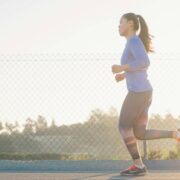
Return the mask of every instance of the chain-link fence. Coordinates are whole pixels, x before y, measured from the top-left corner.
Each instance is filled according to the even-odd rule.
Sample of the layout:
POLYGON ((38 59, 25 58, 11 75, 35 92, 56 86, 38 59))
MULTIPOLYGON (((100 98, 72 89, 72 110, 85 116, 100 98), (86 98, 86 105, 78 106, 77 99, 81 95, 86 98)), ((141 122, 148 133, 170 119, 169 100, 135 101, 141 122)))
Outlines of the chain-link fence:
MULTIPOLYGON (((114 76, 111 71, 111 66, 120 62, 120 54, 114 53, 90 53, 84 54, 76 53, 68 54, 59 53, 55 54, 1 54, 0 59, 0 65, 1 69, 0 78, 1 98, 0 107, 1 111, 0 124, 0 159, 76 159, 80 160, 89 159, 109 159, 113 160, 130 159, 130 155, 128 153, 118 130, 118 121, 120 109, 125 96, 127 92, 125 82, 115 82, 114 76)), ((178 82, 180 63, 178 54, 166 54, 168 53, 150 58, 152 62, 149 71, 149 76, 153 84, 155 95, 153 102, 150 108, 150 114, 148 128, 175 130, 180 122, 180 116, 176 117, 169 112, 164 116, 157 113, 151 113, 157 109, 157 112, 165 107, 178 108, 178 96, 179 89, 178 82), (171 103, 174 103, 173 107, 171 103)), ((179 145, 174 139, 157 139, 159 140, 138 141, 140 153, 144 159, 179 159, 180 156, 179 145)))

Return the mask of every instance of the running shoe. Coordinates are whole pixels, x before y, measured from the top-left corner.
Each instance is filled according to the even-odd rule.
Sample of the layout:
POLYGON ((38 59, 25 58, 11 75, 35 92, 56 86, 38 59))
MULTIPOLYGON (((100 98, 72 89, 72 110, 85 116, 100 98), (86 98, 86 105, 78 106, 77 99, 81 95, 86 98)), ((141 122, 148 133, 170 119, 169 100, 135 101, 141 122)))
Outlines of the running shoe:
POLYGON ((142 176, 146 174, 147 173, 147 169, 145 165, 144 164, 142 168, 137 167, 135 164, 132 164, 131 166, 124 170, 120 171, 120 175, 125 176, 129 175, 132 176, 142 176))

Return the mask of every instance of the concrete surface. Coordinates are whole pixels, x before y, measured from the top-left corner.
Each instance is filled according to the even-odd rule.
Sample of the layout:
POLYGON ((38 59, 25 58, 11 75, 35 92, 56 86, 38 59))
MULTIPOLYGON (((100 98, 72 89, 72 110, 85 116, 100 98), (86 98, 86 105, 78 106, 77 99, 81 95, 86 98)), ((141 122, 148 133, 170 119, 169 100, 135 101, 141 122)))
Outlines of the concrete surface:
POLYGON ((128 177, 120 176, 118 172, 99 172, 94 173, 80 172, 73 173, 69 172, 53 173, 0 173, 0 180, 119 180, 126 180, 130 179, 135 180, 180 180, 180 171, 149 171, 149 172, 146 176, 132 177, 128 177))
POLYGON ((138 177, 132 177, 120 176, 119 172, 123 169, 128 167, 132 162, 131 160, 75 160, 46 160, 24 161, 4 160, 0 160, 0 180, 113 180, 117 179, 124 180, 130 179, 137 180, 180 180, 180 160, 146 160, 142 161, 146 164, 148 170, 148 174, 144 176, 138 177))
MULTIPOLYGON (((130 160, 36 160, 30 161, 4 160, 0 160, 0 172, 61 172, 67 172, 65 171, 72 172, 85 172, 83 171, 90 172, 116 172, 129 166, 133 162, 130 160)), ((149 170, 180 170, 180 160, 145 160, 142 162, 144 162, 149 170)))

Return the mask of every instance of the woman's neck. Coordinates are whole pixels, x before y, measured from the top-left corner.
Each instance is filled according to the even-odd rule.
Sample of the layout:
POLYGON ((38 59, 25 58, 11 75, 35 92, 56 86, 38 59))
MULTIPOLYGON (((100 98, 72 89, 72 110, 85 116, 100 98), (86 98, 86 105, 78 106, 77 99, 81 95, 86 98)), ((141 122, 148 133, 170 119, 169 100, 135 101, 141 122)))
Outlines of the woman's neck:
POLYGON ((125 37, 127 40, 136 35, 136 33, 134 32, 130 32, 129 34, 125 35, 125 37))

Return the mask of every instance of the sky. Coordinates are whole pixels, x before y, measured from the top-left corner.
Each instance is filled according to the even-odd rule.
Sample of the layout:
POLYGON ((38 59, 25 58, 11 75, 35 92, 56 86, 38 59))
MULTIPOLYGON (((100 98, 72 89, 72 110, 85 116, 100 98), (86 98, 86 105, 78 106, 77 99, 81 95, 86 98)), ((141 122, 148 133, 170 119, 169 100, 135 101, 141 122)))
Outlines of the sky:
POLYGON ((110 67, 114 64, 119 64, 121 55, 126 41, 124 37, 118 35, 118 27, 120 18, 124 13, 131 12, 142 15, 145 19, 148 25, 150 33, 154 35, 153 43, 156 53, 149 55, 151 61, 151 65, 148 71, 148 75, 154 89, 153 100, 149 112, 162 114, 171 113, 175 116, 180 115, 180 108, 179 96, 180 88, 179 81, 180 73, 179 69, 180 65, 179 40, 180 24, 178 20, 180 13, 178 8, 179 0, 156 0, 156 4, 150 0, 90 0, 25 0, 0 0, 0 73, 0 122, 11 122, 18 121, 22 124, 29 117, 35 120, 39 114, 46 117, 49 122, 53 119, 60 125, 87 121, 93 109, 97 108, 107 111, 113 106, 119 111, 124 98, 127 92, 125 82, 116 83, 110 67))

